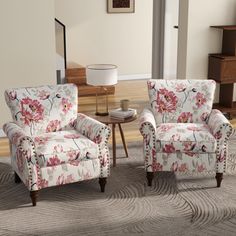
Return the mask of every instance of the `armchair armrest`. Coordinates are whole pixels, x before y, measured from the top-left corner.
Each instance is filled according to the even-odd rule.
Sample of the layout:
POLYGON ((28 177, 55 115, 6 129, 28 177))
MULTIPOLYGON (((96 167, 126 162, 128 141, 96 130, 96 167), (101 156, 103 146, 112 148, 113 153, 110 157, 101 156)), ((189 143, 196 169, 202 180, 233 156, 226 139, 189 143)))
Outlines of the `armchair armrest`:
POLYGON ((110 128, 106 125, 96 120, 81 113, 78 113, 77 120, 75 123, 75 129, 79 131, 82 134, 94 142, 98 144, 99 148, 100 170, 101 168, 100 174, 100 178, 106 177, 109 175, 110 169, 110 157, 108 147, 108 140, 110 136, 111 132, 110 128))
POLYGON ((110 128, 106 125, 96 120, 81 113, 78 113, 77 120, 75 126, 76 130, 77 130, 82 134, 94 142, 98 144, 103 143, 103 142, 107 143, 110 136, 111 132, 110 128))
POLYGON ((216 109, 213 109, 210 115, 207 123, 212 133, 217 140, 223 140, 227 141, 231 135, 233 130, 233 128, 231 124, 230 123, 220 111, 216 109))
POLYGON ((225 172, 226 168, 226 164, 228 147, 227 143, 230 136, 231 136, 233 129, 231 124, 230 123, 219 110, 213 109, 210 115, 208 122, 207 122, 210 129, 217 142, 217 148, 216 153, 217 157, 216 170, 217 173, 221 173, 225 172))
POLYGON ((144 109, 140 116, 139 121, 139 126, 140 131, 144 138, 144 136, 148 133, 152 133, 155 137, 156 127, 156 123, 155 118, 151 110, 147 109, 144 109))
POLYGON ((143 137, 144 152, 145 158, 145 170, 148 172, 152 172, 156 171, 157 167, 156 152, 157 154, 156 143, 156 123, 155 118, 152 112, 148 109, 144 109, 140 116, 139 123, 139 130, 143 137))
POLYGON ((3 129, 4 133, 5 132, 11 143, 17 146, 19 145, 22 138, 24 138, 24 137, 29 139, 32 140, 22 128, 15 123, 14 122, 11 122, 4 124, 3 129))
POLYGON ((40 189, 40 174, 39 167, 35 150, 35 146, 34 142, 30 136, 28 136, 22 128, 13 122, 9 122, 4 125, 3 128, 4 131, 7 135, 11 143, 12 151, 11 155, 13 156, 12 161, 11 159, 13 168, 17 173, 30 191, 34 191, 40 189))

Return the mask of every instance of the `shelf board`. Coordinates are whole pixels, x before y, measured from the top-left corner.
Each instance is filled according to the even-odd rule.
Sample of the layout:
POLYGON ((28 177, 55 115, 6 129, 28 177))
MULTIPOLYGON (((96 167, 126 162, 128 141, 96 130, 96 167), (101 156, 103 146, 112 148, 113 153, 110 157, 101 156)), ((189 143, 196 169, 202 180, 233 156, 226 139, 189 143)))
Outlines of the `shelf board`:
POLYGON ((236 83, 236 79, 233 79, 235 78, 220 81, 210 77, 208 77, 208 79, 213 80, 215 80, 216 83, 221 84, 232 84, 236 83))
POLYGON ((210 56, 222 59, 227 61, 227 60, 231 61, 232 60, 236 60, 236 56, 229 55, 217 53, 210 53, 209 56, 210 56))
POLYGON ((214 109, 217 109, 222 111, 223 112, 236 113, 236 102, 233 102, 233 106, 231 107, 227 107, 223 106, 218 103, 214 103, 213 106, 214 109))
POLYGON ((217 26, 211 26, 209 27, 214 28, 226 30, 236 30, 236 25, 219 25, 217 26))

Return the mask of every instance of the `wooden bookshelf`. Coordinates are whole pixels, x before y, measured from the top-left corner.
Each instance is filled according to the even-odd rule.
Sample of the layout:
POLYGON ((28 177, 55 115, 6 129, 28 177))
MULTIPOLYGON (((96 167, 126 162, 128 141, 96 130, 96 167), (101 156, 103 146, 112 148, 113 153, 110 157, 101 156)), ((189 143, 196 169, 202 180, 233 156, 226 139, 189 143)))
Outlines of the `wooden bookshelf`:
POLYGON ((220 85, 219 104, 215 104, 213 108, 217 108, 223 112, 228 113, 230 119, 236 112, 236 104, 233 100, 234 83, 236 82, 236 25, 226 25, 222 26, 212 26, 210 27, 223 30, 222 51, 220 54, 209 54, 208 75, 208 79, 212 79, 219 83, 220 85))

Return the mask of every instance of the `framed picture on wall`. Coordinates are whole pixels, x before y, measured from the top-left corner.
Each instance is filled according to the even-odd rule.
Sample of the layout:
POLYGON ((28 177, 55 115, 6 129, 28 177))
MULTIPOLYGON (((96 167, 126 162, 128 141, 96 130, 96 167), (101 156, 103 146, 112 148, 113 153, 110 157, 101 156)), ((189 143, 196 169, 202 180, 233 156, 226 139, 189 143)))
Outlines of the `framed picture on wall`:
POLYGON ((134 13, 135 9, 135 0, 107 0, 107 12, 110 13, 134 13))

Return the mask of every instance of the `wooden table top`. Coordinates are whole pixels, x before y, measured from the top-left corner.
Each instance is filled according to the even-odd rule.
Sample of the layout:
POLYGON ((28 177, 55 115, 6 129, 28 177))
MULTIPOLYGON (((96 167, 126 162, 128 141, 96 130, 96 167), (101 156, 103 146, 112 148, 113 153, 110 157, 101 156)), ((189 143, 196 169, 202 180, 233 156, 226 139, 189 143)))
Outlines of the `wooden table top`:
POLYGON ((124 120, 120 119, 116 119, 109 116, 110 115, 106 116, 100 116, 92 115, 94 116, 90 116, 100 122, 108 125, 109 124, 117 124, 128 123, 133 121, 137 119, 137 115, 136 115, 132 117, 127 118, 124 120))

